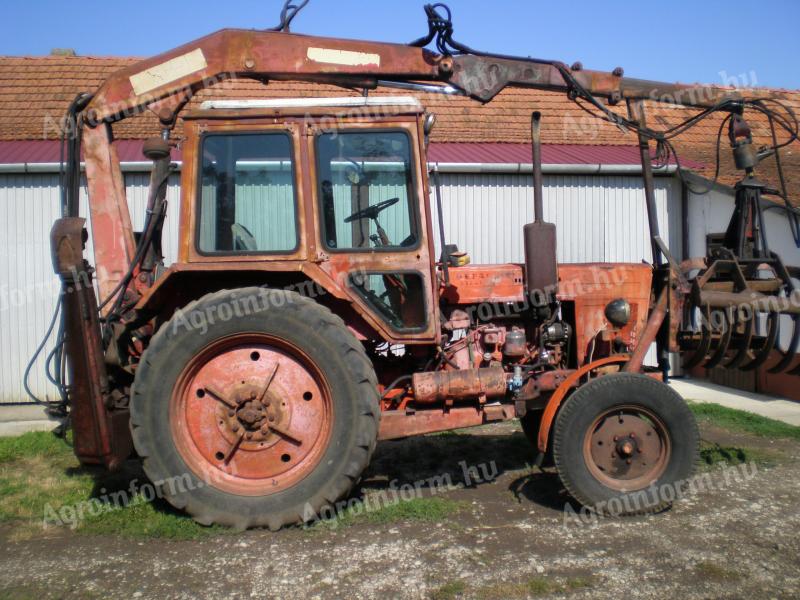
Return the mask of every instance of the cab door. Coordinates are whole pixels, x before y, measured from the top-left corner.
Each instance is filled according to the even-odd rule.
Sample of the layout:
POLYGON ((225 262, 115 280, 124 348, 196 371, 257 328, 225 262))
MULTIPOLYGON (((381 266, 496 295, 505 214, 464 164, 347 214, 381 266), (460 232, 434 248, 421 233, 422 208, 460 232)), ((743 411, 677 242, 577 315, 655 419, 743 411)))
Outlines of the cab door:
POLYGON ((427 198, 417 119, 396 121, 343 124, 335 130, 310 128, 307 134, 315 197, 317 246, 320 250, 320 267, 340 284, 358 310, 387 341, 398 343, 430 343, 438 340, 438 285, 432 260, 428 203, 421 200, 427 198))

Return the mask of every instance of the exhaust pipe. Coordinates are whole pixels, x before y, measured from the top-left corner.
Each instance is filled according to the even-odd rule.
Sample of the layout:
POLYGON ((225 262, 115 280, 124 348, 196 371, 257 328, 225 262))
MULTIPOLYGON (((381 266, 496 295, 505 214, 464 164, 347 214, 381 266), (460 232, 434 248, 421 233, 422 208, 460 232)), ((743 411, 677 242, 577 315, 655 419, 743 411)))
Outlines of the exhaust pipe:
POLYGON ((525 254, 526 292, 529 298, 540 298, 547 297, 551 302, 554 298, 558 282, 556 228, 554 224, 544 222, 544 208, 541 140, 541 113, 535 111, 532 115, 531 128, 534 198, 534 222, 526 225, 523 231, 525 254))

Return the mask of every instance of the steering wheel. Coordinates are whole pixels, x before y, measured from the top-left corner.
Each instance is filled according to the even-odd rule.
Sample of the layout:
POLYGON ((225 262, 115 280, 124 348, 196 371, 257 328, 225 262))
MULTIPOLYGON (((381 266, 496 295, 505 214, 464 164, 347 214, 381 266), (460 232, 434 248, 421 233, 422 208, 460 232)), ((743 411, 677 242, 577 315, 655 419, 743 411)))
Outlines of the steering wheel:
POLYGON ((365 219, 375 219, 380 212, 394 205, 400 201, 400 198, 393 198, 379 203, 356 212, 352 214, 344 220, 344 223, 352 223, 353 221, 365 219))

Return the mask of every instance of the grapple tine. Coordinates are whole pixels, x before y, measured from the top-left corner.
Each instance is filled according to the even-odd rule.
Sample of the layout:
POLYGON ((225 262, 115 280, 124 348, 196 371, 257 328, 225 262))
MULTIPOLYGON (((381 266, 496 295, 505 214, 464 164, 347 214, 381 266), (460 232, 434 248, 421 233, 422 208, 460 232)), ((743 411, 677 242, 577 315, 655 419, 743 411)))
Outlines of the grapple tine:
POLYGON ((797 351, 800 344, 800 316, 794 316, 792 320, 794 327, 792 338, 786 352, 779 350, 778 351, 781 356, 781 360, 773 367, 767 370, 769 373, 776 374, 785 372, 796 358, 797 351))
POLYGON ((688 370, 697 366, 704 361, 708 353, 711 343, 712 337, 710 327, 710 318, 706 318, 705 323, 701 323, 700 328, 702 335, 701 340, 694 354, 684 362, 683 368, 688 370))
POLYGON ((761 366, 768 360, 771 353, 775 346, 779 331, 778 325, 780 316, 776 313, 770 313, 768 320, 768 332, 763 345, 756 353, 752 360, 739 368, 743 371, 749 371, 754 370, 761 366))
POLYGON ((745 321, 744 326, 745 330, 740 340, 740 345, 735 355, 724 366, 729 369, 734 369, 738 368, 748 355, 752 341, 755 325, 755 318, 752 318, 745 321))
POLYGON ((734 329, 736 328, 737 322, 735 311, 729 310, 722 311, 723 319, 723 329, 719 339, 717 347, 703 367, 710 369, 717 367, 722 361, 725 356, 730 344, 734 329))

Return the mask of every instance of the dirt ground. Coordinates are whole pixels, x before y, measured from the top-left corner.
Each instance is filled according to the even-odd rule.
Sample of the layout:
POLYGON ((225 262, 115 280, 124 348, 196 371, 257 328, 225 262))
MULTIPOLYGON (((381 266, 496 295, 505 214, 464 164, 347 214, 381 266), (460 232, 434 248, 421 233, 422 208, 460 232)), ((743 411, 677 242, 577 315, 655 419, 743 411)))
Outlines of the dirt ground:
POLYGON ((362 486, 368 493, 448 474, 456 489, 437 494, 453 511, 434 520, 360 520, 271 533, 263 531, 219 535, 193 541, 138 540, 80 535, 62 529, 27 541, 13 541, 0 530, 0 598, 431 598, 435 599, 555 597, 584 598, 792 598, 800 595, 800 466, 797 442, 767 440, 705 426, 701 430, 706 443, 745 448, 759 460, 758 465, 724 471, 718 466, 705 467, 707 485, 676 504, 673 509, 656 516, 582 521, 552 471, 541 472, 526 464, 533 456, 517 425, 502 424, 471 431, 381 444, 362 486), (486 478, 467 487, 462 460, 486 478))

